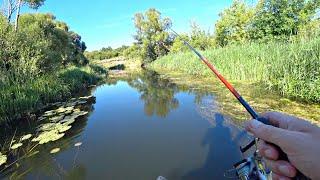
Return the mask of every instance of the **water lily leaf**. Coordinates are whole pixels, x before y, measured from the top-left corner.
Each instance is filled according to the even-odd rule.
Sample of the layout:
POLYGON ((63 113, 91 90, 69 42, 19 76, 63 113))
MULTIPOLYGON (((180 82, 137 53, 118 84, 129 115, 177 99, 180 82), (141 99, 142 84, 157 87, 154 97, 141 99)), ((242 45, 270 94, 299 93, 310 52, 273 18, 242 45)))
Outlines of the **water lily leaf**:
POLYGON ((24 141, 30 139, 32 136, 32 134, 26 134, 28 135, 24 135, 21 139, 21 141, 24 141))
POLYGON ((60 121, 64 118, 64 115, 59 115, 61 116, 58 116, 50 118, 50 121, 56 123, 60 121))
POLYGON ((50 153, 53 154, 58 153, 60 150, 60 148, 55 148, 51 150, 50 153))
POLYGON ((65 107, 66 111, 71 111, 75 108, 72 106, 66 108, 65 107))
POLYGON ((67 126, 72 124, 76 121, 75 118, 71 117, 72 118, 66 118, 59 123, 62 123, 63 125, 67 125, 67 126))
POLYGON ((56 125, 56 123, 47 123, 42 125, 36 130, 41 131, 49 131, 54 129, 56 125))
POLYGON ((22 143, 18 143, 11 146, 12 151, 13 150, 16 150, 17 149, 23 145, 22 143))
POLYGON ((6 163, 7 161, 7 156, 2 154, 1 152, 0 155, 0 166, 6 163))
POLYGON ((77 143, 73 146, 78 147, 82 145, 82 142, 79 142, 77 143))
POLYGON ((35 142, 39 142, 39 144, 44 144, 48 143, 52 141, 56 141, 62 138, 62 137, 66 134, 62 133, 60 135, 58 130, 53 130, 49 131, 45 131, 40 134, 39 135, 38 137, 33 139, 32 141, 35 142))
POLYGON ((66 132, 67 131, 72 128, 72 126, 64 125, 61 126, 57 128, 60 133, 66 132))
POLYGON ((64 113, 65 115, 69 115, 73 113, 73 111, 71 110, 69 110, 64 113))
POLYGON ((55 111, 58 113, 63 113, 67 110, 65 108, 61 107, 55 111))

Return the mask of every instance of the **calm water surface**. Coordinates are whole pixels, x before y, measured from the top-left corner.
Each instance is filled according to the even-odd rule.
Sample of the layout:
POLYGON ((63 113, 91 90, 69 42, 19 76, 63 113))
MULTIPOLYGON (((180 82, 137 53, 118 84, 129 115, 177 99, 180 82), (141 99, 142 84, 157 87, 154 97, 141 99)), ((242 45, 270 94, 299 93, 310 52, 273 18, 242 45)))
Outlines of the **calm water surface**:
POLYGON ((238 148, 250 139, 233 123, 232 118, 225 115, 219 111, 215 94, 207 92, 197 93, 185 88, 180 87, 154 73, 143 73, 145 74, 121 80, 114 80, 104 85, 98 87, 93 91, 96 101, 88 117, 79 121, 71 130, 63 140, 38 147, 39 154, 20 161, 18 165, 11 168, 3 173, 3 178, 42 179, 97 179, 126 180, 130 179, 139 180, 154 180, 159 176, 165 177, 169 180, 182 179, 228 179, 223 175, 231 169, 233 164, 242 158, 238 148), (62 148, 60 152, 54 155, 49 154, 51 149, 56 147, 62 148), (73 147, 76 142, 83 142, 81 147, 73 147))

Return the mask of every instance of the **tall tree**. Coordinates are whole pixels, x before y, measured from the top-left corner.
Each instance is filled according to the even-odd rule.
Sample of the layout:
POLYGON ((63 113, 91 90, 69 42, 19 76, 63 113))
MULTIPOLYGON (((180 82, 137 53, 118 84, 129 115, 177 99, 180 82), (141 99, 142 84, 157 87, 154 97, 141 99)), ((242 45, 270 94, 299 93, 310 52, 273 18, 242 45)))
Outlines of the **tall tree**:
POLYGON ((215 38, 218 45, 223 46, 224 46, 230 43, 238 42, 242 42, 246 41, 249 37, 248 31, 247 31, 250 21, 253 16, 253 10, 252 8, 247 6, 243 1, 239 0, 235 0, 231 6, 231 7, 225 10, 219 15, 221 18, 216 24, 216 33, 215 31, 216 36, 215 38))
POLYGON ((28 7, 33 9, 37 9, 41 6, 42 6, 45 0, 3 0, 6 7, 4 11, 5 16, 6 14, 7 20, 10 23, 14 14, 15 13, 16 13, 15 22, 15 29, 17 32, 18 28, 20 15, 22 6, 28 6, 28 7))
POLYGON ((168 18, 161 18, 161 13, 155 9, 150 9, 144 13, 139 13, 135 14, 134 21, 137 32, 134 37, 135 39, 142 49, 142 58, 148 61, 152 61, 159 57, 168 53, 168 47, 172 42, 170 38, 169 33, 165 31, 171 26, 171 20, 168 18))

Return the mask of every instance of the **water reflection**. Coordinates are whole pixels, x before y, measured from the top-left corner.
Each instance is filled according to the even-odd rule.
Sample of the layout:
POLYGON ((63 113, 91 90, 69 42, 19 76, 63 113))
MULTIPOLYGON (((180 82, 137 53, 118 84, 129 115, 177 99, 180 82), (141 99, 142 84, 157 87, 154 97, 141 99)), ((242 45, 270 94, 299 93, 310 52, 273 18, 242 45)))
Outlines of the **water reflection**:
POLYGON ((187 180, 206 179, 228 179, 224 174, 233 166, 234 162, 241 159, 241 155, 239 151, 239 147, 237 142, 241 135, 233 139, 232 137, 230 128, 224 125, 224 118, 220 113, 215 115, 216 126, 214 127, 208 128, 207 132, 204 137, 202 142, 202 146, 208 146, 209 149, 207 157, 202 167, 196 169, 186 174, 183 178, 187 180))
POLYGON ((175 98, 175 94, 178 90, 178 87, 173 83, 172 83, 167 79, 161 79, 159 75, 155 72, 151 71, 144 71, 137 79, 130 82, 129 81, 129 85, 138 90, 141 94, 141 99, 144 103, 144 110, 146 115, 151 116, 155 115, 163 118, 167 116, 169 112, 178 108, 179 106, 179 102, 177 98, 175 98))
POLYGON ((95 108, 89 117, 77 122, 65 138, 38 148, 40 153, 21 162, 19 167, 15 167, 3 177, 23 177, 27 179, 138 179, 156 179, 160 174, 170 179, 223 179, 225 172, 232 167, 233 163, 240 159, 238 145, 243 136, 237 127, 233 125, 230 117, 226 117, 220 114, 220 108, 214 95, 205 89, 198 89, 176 84, 170 80, 152 71, 145 71, 141 73, 115 79, 109 78, 108 85, 98 87, 94 94, 97 98, 95 108), (53 155, 48 152, 52 149, 57 147, 61 148, 60 153, 53 155), (77 141, 82 141, 84 145, 80 150, 73 146, 77 141))

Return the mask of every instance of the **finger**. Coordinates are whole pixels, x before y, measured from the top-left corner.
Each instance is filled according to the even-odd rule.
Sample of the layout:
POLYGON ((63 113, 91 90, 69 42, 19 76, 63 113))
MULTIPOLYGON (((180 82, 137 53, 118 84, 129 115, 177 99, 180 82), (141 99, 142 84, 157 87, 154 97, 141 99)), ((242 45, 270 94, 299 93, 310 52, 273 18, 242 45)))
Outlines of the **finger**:
POLYGON ((246 127, 247 131, 251 132, 255 137, 262 139, 266 141, 274 144, 282 148, 284 147, 285 148, 290 147, 293 145, 297 144, 297 137, 305 137, 302 133, 290 131, 272 126, 266 125, 256 120, 253 120, 246 123, 246 127))
POLYGON ((290 178, 276 174, 277 173, 272 173, 272 180, 292 180, 290 178))
POLYGON ((263 117, 268 119, 271 123, 277 127, 284 129, 292 130, 295 131, 299 131, 304 132, 309 130, 312 125, 311 123, 307 121, 293 116, 278 112, 267 112, 262 115, 263 117))
POLYGON ((285 161, 280 161, 266 160, 266 163, 269 168, 275 173, 279 175, 287 177, 292 178, 296 176, 297 172, 296 168, 293 167, 289 162, 285 161))
POLYGON ((277 148, 276 148, 272 145, 266 143, 265 141, 261 140, 260 140, 258 144, 258 146, 259 154, 265 158, 269 159, 270 160, 278 160, 279 156, 279 152, 278 152, 277 148))

